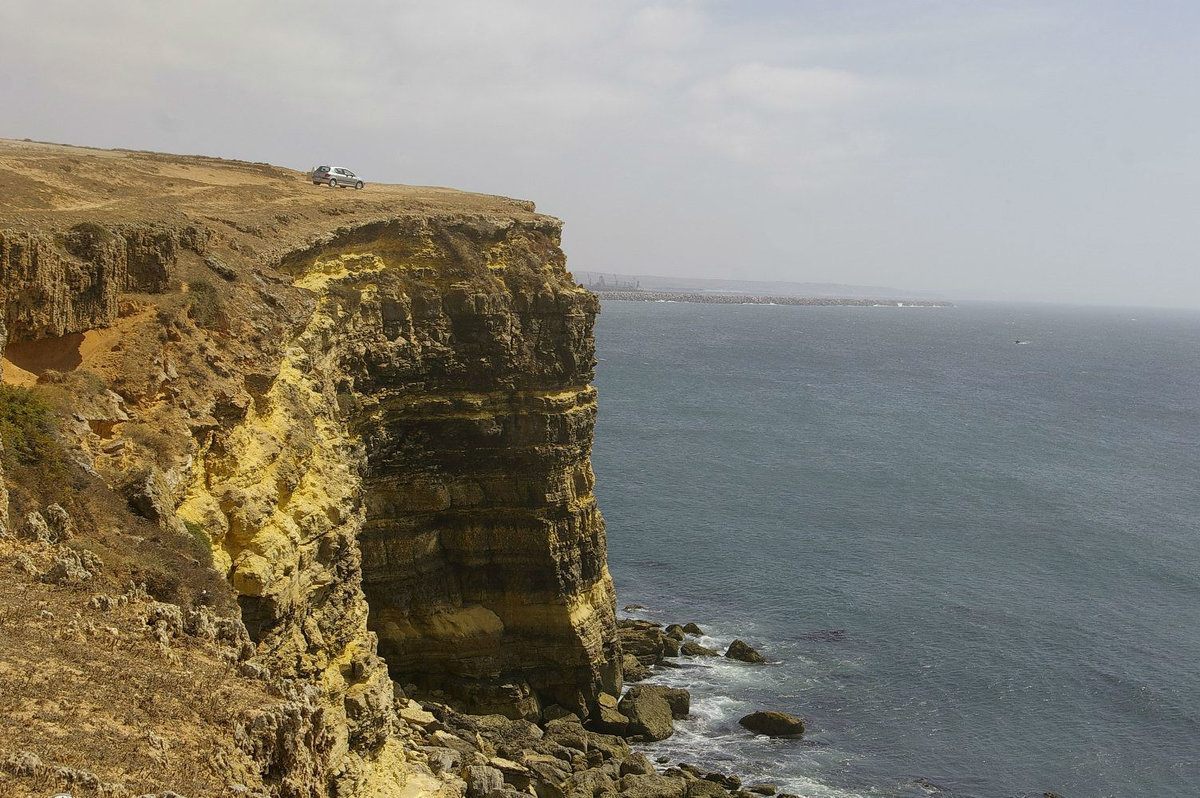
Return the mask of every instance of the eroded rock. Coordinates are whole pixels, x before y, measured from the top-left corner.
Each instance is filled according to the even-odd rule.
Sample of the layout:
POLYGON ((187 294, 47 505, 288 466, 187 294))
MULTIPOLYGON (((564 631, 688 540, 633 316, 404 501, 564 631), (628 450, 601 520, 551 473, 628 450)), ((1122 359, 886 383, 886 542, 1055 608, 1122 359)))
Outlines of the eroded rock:
POLYGON ((749 663, 760 664, 766 662, 766 659, 756 650, 740 639, 735 639, 730 645, 725 653, 725 657, 749 663))
POLYGON ((756 733, 774 737, 793 736, 798 736, 803 734, 805 727, 802 719, 789 714, 775 711, 758 711, 742 717, 739 721, 740 725, 756 733))

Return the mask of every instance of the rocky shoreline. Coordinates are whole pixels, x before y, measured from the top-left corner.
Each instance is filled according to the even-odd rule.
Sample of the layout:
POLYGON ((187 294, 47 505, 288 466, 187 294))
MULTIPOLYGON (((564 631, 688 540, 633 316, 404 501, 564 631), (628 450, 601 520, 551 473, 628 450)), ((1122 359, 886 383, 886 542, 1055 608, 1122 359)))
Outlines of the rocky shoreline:
POLYGON ((596 291, 596 295, 603 301, 628 301, 742 305, 743 304, 813 306, 892 307, 953 307, 952 303, 945 301, 908 299, 904 300, 889 299, 833 297, 760 296, 748 295, 640 291, 596 291))
MULTIPOLYGON (((677 667, 668 661, 680 657, 725 657, 751 663, 764 663, 766 658, 739 639, 722 654, 691 639, 704 634, 696 624, 663 626, 649 621, 624 619, 618 622, 626 680, 634 683, 622 697, 601 694, 598 711, 585 720, 558 705, 544 709, 542 723, 496 715, 462 714, 436 695, 420 696, 423 700, 398 695, 401 715, 414 737, 411 741, 437 776, 463 779, 467 798, 496 798, 534 794, 541 798, 587 798, 619 795, 634 798, 719 798, 723 796, 797 798, 768 783, 745 784, 737 774, 709 771, 683 761, 672 765, 665 756, 653 762, 631 745, 665 739, 674 734, 674 721, 689 717, 690 694, 686 689, 636 683, 652 676, 652 667, 677 667)), ((804 729, 802 720, 780 712, 762 711, 741 718, 741 724, 755 734, 799 738, 804 729)))

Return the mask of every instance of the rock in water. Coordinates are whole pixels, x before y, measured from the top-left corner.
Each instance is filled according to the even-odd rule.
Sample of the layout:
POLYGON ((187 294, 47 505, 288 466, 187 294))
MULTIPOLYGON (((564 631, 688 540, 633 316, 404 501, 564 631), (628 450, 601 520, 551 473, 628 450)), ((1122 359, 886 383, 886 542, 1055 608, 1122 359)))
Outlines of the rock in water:
POLYGON ((735 639, 730 645, 724 656, 728 658, 750 663, 761 664, 767 661, 758 651, 739 639, 735 639))
POLYGON ((804 723, 802 719, 785 713, 773 711, 758 711, 745 716, 740 719, 739 724, 753 732, 773 737, 801 736, 804 731, 804 723))
POLYGON ((719 652, 704 646, 694 641, 685 641, 681 647, 681 653, 688 656, 719 656, 719 652))
POLYGON ((686 718, 690 712, 690 692, 683 688, 675 688, 659 685, 646 685, 639 689, 656 693, 664 698, 671 708, 673 719, 679 719, 686 718))
POLYGON ((672 709, 666 698, 657 691, 645 689, 641 686, 635 686, 629 690, 619 703, 619 711, 629 719, 628 731, 632 739, 640 739, 644 741, 656 741, 668 738, 674 733, 672 709))

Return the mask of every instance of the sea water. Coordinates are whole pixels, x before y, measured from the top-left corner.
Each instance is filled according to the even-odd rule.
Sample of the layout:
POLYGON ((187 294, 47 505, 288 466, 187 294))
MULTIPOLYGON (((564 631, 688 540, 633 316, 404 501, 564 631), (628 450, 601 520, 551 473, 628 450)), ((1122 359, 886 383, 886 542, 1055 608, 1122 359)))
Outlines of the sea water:
POLYGON ((1053 791, 1065 796, 1197 796, 1200 785, 1200 313, 983 304, 944 308, 789 307, 605 302, 597 327, 599 417, 594 460, 619 603, 646 606, 627 615, 703 626, 706 644, 721 649, 737 636, 760 649, 771 662, 759 667, 720 659, 681 659, 682 669, 662 671, 654 680, 692 689, 693 716, 647 751, 807 796, 1015 796, 1053 791), (760 708, 802 715, 809 729, 802 740, 769 740, 740 729, 737 718, 760 708))

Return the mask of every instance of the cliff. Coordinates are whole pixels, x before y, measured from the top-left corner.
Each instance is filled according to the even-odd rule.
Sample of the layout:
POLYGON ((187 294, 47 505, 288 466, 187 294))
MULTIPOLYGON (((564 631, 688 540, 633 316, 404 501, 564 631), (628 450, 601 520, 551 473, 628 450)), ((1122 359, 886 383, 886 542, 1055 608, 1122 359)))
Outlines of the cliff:
POLYGON ((3 310, 5 466, 0 564, 13 579, 0 589, 0 622, 9 641, 0 650, 0 781, 9 795, 39 795, 52 784, 110 796, 173 789, 186 795, 376 796, 461 791, 462 783, 426 765, 405 693, 436 697, 467 711, 538 721, 552 704, 587 720, 604 694, 619 695, 622 679, 611 582, 589 460, 596 409, 592 326, 599 304, 566 271, 558 221, 535 213, 530 203, 438 189, 372 185, 360 192, 311 186, 300 173, 262 164, 0 141, 0 306, 3 310))

